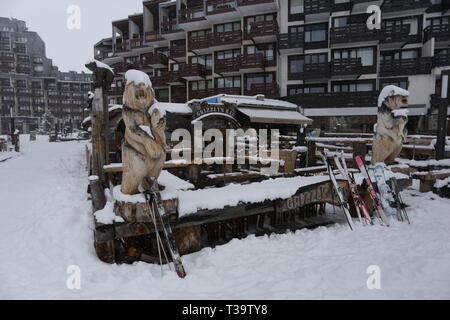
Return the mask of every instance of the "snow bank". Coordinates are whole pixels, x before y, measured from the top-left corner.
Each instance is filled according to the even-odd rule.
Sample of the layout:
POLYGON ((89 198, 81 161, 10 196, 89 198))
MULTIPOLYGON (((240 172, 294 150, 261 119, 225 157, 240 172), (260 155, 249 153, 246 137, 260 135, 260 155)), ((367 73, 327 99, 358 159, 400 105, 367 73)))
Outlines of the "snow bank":
POLYGON ((430 166, 439 167, 450 167, 450 159, 436 160, 430 160, 420 161, 405 159, 397 158, 396 160, 398 163, 410 166, 415 167, 421 168, 430 166))
POLYGON ((113 196, 115 200, 120 202, 137 203, 141 203, 146 202, 145 196, 143 194, 129 195, 123 194, 121 191, 121 185, 120 185, 113 188, 113 196))
POLYGON ((254 203, 263 202, 266 200, 287 199, 297 193, 298 189, 305 186, 329 181, 329 176, 314 176, 312 177, 304 177, 284 178, 272 179, 257 183, 253 183, 246 185, 233 184, 220 188, 215 188, 181 192, 178 194, 179 206, 179 212, 180 216, 191 214, 201 210, 207 210, 222 209, 228 206, 236 206, 242 203, 254 203))
POLYGON ((396 86, 390 85, 385 87, 384 87, 379 96, 378 101, 378 107, 381 107, 383 103, 388 97, 393 96, 399 95, 402 96, 409 97, 410 95, 409 91, 403 89, 396 86))
POLYGON ((125 73, 126 85, 133 83, 136 85, 143 83, 147 88, 152 88, 152 83, 148 75, 145 73, 141 71, 131 69, 133 70, 129 70, 125 73))
POLYGON ((107 202, 105 208, 96 212, 94 215, 98 223, 104 224, 105 225, 109 225, 114 223, 115 222, 120 223, 125 222, 123 218, 115 215, 114 210, 114 203, 112 202, 107 202))
POLYGON ((166 188, 161 192, 162 199, 165 200, 174 199, 178 197, 178 192, 181 191, 190 190, 195 188, 193 184, 181 179, 165 170, 163 170, 160 175, 158 179, 158 183, 166 188))

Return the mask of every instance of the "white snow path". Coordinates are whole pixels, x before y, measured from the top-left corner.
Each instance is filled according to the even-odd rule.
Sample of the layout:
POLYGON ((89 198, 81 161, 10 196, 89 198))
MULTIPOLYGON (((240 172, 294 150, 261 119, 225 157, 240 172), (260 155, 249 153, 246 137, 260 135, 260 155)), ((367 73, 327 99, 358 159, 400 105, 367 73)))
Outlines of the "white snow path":
POLYGON ((236 240, 215 249, 205 249, 198 253, 182 257, 189 276, 185 280, 178 279, 174 272, 166 270, 162 278, 159 267, 142 263, 120 266, 104 264, 97 259, 93 246, 92 224, 90 216, 90 204, 86 199, 87 175, 84 170, 84 142, 49 143, 41 136, 36 143, 22 139, 23 155, 0 164, 0 299, 214 299, 413 299, 450 299, 450 201, 431 194, 421 194, 416 190, 408 190, 403 197, 411 205, 410 214, 413 222, 411 226, 394 222, 392 227, 358 227, 355 232, 350 232, 345 224, 328 228, 300 231, 294 234, 236 240), (66 288, 67 268, 70 264, 81 267, 81 290, 72 291, 66 288), (366 284, 368 276, 366 270, 371 264, 381 267, 381 290, 368 290, 366 284))

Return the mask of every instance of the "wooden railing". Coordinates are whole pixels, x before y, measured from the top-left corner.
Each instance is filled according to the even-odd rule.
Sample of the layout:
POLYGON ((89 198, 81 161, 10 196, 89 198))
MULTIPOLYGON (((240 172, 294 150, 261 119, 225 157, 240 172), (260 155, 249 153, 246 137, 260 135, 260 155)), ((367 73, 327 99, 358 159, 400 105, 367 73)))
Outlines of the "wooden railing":
POLYGON ((205 10, 203 7, 201 7, 196 8, 180 9, 179 14, 180 23, 187 23, 202 20, 206 19, 205 18, 205 10))
POLYGON ((430 74, 433 66, 433 62, 432 58, 416 58, 414 59, 406 59, 396 60, 382 61, 380 65, 380 75, 383 76, 410 75, 421 74, 430 74))
POLYGON ((305 0, 304 3, 304 13, 307 14, 314 14, 328 12, 331 10, 332 6, 332 1, 330 0, 305 0))
POLYGON ((401 25, 383 26, 382 31, 382 37, 380 38, 381 42, 385 43, 402 42, 406 42, 409 37, 411 27, 408 23, 407 25, 401 25))
POLYGON ((219 46, 229 44, 238 43, 242 42, 242 31, 237 30, 235 31, 210 33, 205 35, 194 37, 189 38, 189 50, 203 49, 215 46, 219 46))
POLYGON ((360 42, 378 40, 380 39, 380 33, 376 30, 369 30, 366 24, 353 24, 355 25, 350 25, 342 27, 333 28, 331 29, 330 40, 332 44, 337 43, 360 42))
POLYGON ((303 48, 304 46, 304 35, 303 31, 298 33, 290 33, 280 34, 278 37, 278 45, 280 50, 287 49, 303 48))
POLYGON ((275 82, 271 82, 273 83, 260 83, 252 84, 249 89, 248 87, 245 91, 246 91, 245 95, 250 95, 252 96, 261 94, 266 96, 267 97, 274 98, 279 97, 279 88, 277 83, 275 82))
POLYGON ((236 0, 207 0, 206 2, 207 10, 206 10, 208 15, 213 14, 218 14, 233 11, 235 11, 237 6, 236 0))
POLYGON ((346 107, 350 106, 355 107, 372 107, 377 105, 377 103, 379 92, 375 91, 368 91, 366 92, 360 92, 338 93, 334 92, 330 93, 314 93, 294 95, 286 98, 286 100, 303 107, 304 108, 319 108, 342 107, 346 107))
POLYGON ((443 24, 439 25, 434 25, 426 27, 424 31, 424 42, 425 42, 434 37, 437 41, 441 41, 450 40, 450 25, 448 24, 443 24))
POLYGON ((245 38, 247 39, 251 39, 256 37, 260 37, 273 35, 277 35, 279 31, 278 24, 276 20, 272 20, 268 21, 263 21, 259 22, 251 23, 248 29, 245 34, 245 38))

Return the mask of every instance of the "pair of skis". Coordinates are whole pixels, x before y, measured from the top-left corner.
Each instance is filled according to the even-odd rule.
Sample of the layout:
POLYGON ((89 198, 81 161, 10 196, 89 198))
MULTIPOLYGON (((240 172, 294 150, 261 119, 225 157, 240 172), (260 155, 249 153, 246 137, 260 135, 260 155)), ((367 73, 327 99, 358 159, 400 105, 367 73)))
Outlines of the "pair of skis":
POLYGON ((169 265, 170 270, 169 260, 161 237, 159 231, 158 225, 160 225, 171 257, 177 274, 181 278, 185 278, 186 274, 176 243, 168 217, 165 212, 160 192, 159 193, 158 185, 151 179, 147 178, 146 180, 148 185, 150 186, 149 190, 144 191, 144 195, 148 204, 151 218, 155 228, 156 238, 160 263, 162 267, 162 253, 163 253, 166 261, 169 265))
POLYGON ((348 182, 350 189, 350 191, 357 214, 360 221, 363 225, 368 225, 373 224, 369 211, 366 205, 364 200, 359 191, 354 175, 349 172, 346 161, 342 153, 341 157, 335 154, 334 159, 336 166, 341 174, 348 182))

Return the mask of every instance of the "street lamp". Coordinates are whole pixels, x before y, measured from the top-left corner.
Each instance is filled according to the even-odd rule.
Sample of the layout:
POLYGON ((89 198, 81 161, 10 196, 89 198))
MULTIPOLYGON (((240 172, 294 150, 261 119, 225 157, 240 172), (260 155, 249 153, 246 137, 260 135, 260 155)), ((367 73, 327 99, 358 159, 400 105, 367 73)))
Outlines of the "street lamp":
POLYGON ((441 102, 439 107, 438 120, 438 127, 436 149, 436 160, 444 159, 445 155, 446 141, 448 108, 449 104, 450 88, 449 86, 450 70, 446 70, 442 72, 442 81, 441 102))

